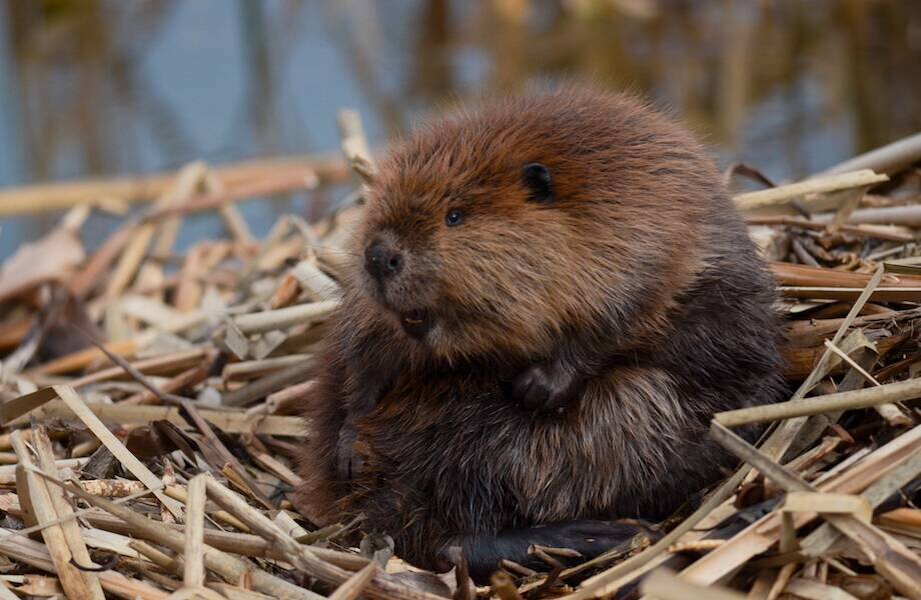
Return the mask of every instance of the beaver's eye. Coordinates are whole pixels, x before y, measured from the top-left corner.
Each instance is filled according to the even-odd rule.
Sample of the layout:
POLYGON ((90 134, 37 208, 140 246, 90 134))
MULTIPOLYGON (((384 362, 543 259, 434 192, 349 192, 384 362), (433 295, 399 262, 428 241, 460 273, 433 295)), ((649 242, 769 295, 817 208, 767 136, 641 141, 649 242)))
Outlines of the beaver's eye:
POLYGON ((445 218, 445 222, 449 227, 453 227, 461 224, 464 220, 464 214, 462 210, 456 209, 451 209, 447 214, 445 218))

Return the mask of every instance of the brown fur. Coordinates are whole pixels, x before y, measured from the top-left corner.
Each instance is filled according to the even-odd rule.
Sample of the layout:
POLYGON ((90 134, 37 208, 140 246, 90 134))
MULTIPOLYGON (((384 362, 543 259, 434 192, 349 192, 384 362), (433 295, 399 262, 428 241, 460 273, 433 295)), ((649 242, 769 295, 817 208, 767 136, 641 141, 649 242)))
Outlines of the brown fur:
POLYGON ((300 497, 331 520, 365 512, 367 527, 394 535, 401 556, 429 567, 445 544, 576 519, 657 518, 669 513, 733 462, 706 436, 707 419, 717 411, 773 400, 779 385, 776 317, 771 309, 772 287, 710 160, 684 129, 634 99, 586 90, 566 89, 491 102, 427 126, 394 148, 381 165, 354 248, 356 261, 343 283, 344 297, 326 348, 318 395, 306 410, 314 426, 301 471, 307 481, 300 497), (360 261, 371 244, 382 241, 403 260, 398 274, 382 282, 369 275, 360 261), (543 164, 552 179, 552 199, 537 201, 521 174, 524 165, 543 164), (526 409, 514 401, 523 380, 544 391, 544 408, 566 407, 561 413, 526 409), (406 334, 403 321, 423 310, 429 329, 421 340, 406 334), (454 208, 464 211, 464 223, 448 228, 444 216, 454 208), (350 475, 342 466, 352 453, 357 462, 350 475))

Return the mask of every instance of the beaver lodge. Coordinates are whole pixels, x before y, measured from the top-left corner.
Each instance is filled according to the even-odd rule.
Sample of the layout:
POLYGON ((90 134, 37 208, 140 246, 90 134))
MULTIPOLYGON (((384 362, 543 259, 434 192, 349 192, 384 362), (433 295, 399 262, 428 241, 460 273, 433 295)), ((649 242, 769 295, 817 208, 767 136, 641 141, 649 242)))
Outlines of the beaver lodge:
POLYGON ((347 522, 318 528, 292 504, 290 493, 300 483, 290 460, 311 430, 292 411, 312 391, 307 369, 336 298, 337 278, 350 225, 359 211, 362 186, 375 175, 355 114, 341 116, 345 157, 300 157, 218 167, 196 163, 160 176, 37 186, 0 191, 0 214, 9 215, 50 207, 67 210, 56 230, 22 247, 3 264, 0 276, 2 375, 0 414, 0 597, 65 595, 70 598, 357 598, 595 598, 620 594, 661 598, 921 598, 921 404, 921 349, 918 324, 921 319, 921 137, 910 138, 799 182, 777 186, 747 165, 728 170, 730 183, 759 189, 734 196, 776 277, 787 319, 789 401, 713 415, 711 434, 740 459, 739 468, 701 496, 688 489, 687 507, 659 526, 660 540, 637 538, 629 554, 609 554, 569 569, 560 566, 558 549, 533 548, 547 565, 539 573, 508 562, 488 587, 473 588, 462 569, 442 576, 415 570, 380 544, 349 548, 339 542, 363 523, 347 522), (354 189, 335 216, 318 222, 283 216, 265 239, 254 239, 234 202, 334 184, 354 189), (80 242, 80 230, 91 213, 133 201, 149 203, 91 251, 80 242), (225 225, 226 237, 200 240, 181 256, 172 245, 188 215, 215 212, 225 225), (753 421, 773 424, 756 448, 742 441, 732 429, 753 421))

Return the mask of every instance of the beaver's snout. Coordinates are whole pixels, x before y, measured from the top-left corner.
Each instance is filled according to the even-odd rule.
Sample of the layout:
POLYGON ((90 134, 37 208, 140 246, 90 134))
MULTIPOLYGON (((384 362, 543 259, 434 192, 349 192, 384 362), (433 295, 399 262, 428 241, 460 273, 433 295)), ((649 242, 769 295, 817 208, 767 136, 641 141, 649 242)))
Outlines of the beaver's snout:
POLYGON ((365 268, 369 274, 377 280, 382 282, 387 279, 399 273, 403 266, 404 261, 402 253, 393 241, 385 238, 375 240, 365 249, 365 268))

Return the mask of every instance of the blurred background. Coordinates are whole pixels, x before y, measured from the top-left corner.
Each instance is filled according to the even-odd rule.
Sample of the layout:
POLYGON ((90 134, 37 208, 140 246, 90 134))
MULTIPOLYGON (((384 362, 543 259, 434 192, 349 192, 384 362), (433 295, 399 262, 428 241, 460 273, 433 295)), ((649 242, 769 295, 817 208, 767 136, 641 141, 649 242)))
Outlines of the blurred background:
MULTIPOLYGON (((336 112, 345 106, 360 110, 372 146, 379 147, 446 103, 492 91, 513 90, 539 78, 586 78, 615 90, 637 90, 678 115, 709 142, 723 166, 744 160, 776 180, 796 179, 921 129, 921 2, 914 0, 715 0, 311 0, 0 0, 0 186, 177 168, 194 159, 217 163, 256 157, 337 150, 336 112)), ((0 258, 55 224, 57 216, 4 218, 0 225, 0 258)), ((256 233, 262 235, 280 212, 310 213, 311 198, 304 196, 242 206, 256 233)), ((105 222, 90 230, 104 236, 105 222)))

